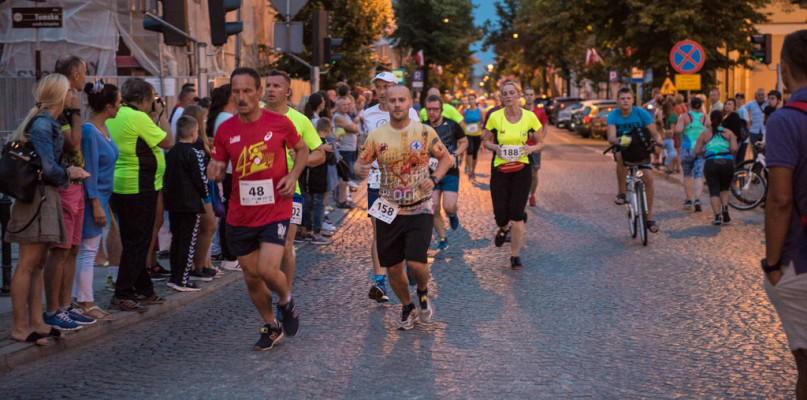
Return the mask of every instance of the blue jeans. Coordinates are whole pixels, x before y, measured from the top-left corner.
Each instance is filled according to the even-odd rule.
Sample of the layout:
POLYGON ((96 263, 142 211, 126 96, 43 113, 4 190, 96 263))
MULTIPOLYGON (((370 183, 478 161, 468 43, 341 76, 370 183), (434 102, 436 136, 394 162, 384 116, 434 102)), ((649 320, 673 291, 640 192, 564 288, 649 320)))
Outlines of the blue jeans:
POLYGON ((302 225, 308 230, 310 230, 317 234, 321 232, 324 209, 324 193, 315 194, 309 193, 305 193, 304 196, 302 225))

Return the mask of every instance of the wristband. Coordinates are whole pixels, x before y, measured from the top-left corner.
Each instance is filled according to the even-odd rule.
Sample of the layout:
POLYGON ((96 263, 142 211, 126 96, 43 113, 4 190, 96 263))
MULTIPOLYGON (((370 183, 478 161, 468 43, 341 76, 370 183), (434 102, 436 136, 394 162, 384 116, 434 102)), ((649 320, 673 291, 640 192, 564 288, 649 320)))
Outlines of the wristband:
POLYGON ((66 108, 64 111, 66 117, 68 118, 72 118, 73 115, 81 116, 81 110, 77 108, 66 108))
POLYGON ((775 264, 773 265, 769 265, 767 261, 767 259, 762 259, 761 262, 761 266, 764 272, 768 273, 781 270, 781 260, 775 264))
POLYGON ((435 186, 437 186, 439 181, 434 175, 432 175, 428 177, 433 181, 433 182, 435 186))

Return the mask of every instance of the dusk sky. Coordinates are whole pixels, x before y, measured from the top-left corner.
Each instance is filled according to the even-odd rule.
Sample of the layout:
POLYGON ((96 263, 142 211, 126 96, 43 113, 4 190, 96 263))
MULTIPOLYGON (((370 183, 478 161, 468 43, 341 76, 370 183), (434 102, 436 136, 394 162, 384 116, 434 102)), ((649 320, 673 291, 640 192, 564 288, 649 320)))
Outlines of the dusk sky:
MULTIPOLYGON (((487 19, 493 20, 497 19, 493 0, 472 0, 472 2, 476 7, 473 12, 474 14, 474 24, 477 26, 482 26, 487 19)), ((486 65, 493 62, 495 56, 491 50, 484 52, 480 51, 481 41, 472 45, 471 50, 476 51, 475 56, 480 59, 480 63, 474 67, 474 75, 484 75, 486 71, 486 65)))

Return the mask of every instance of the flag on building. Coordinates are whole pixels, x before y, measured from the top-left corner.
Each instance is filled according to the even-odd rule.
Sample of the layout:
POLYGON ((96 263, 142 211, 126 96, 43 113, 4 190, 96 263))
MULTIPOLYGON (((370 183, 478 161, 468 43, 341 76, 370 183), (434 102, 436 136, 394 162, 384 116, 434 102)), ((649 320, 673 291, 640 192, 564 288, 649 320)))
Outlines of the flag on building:
POLYGON ((591 49, 587 49, 585 65, 595 64, 599 62, 600 63, 602 63, 602 61, 598 54, 594 48, 589 48, 591 49))
POLYGON ((424 66, 424 57, 423 50, 419 50, 415 55, 415 59, 418 64, 420 67, 424 66))

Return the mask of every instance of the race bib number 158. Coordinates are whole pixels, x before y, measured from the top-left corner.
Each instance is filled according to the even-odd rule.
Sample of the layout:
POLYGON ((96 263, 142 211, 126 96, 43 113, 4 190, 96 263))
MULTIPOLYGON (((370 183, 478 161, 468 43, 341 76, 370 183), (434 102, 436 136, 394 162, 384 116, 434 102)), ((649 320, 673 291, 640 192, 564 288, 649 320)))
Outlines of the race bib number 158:
POLYGON ((374 202, 374 203, 368 211, 370 215, 388 224, 389 224, 394 220, 397 215, 399 211, 399 206, 391 203, 380 197, 374 202))

